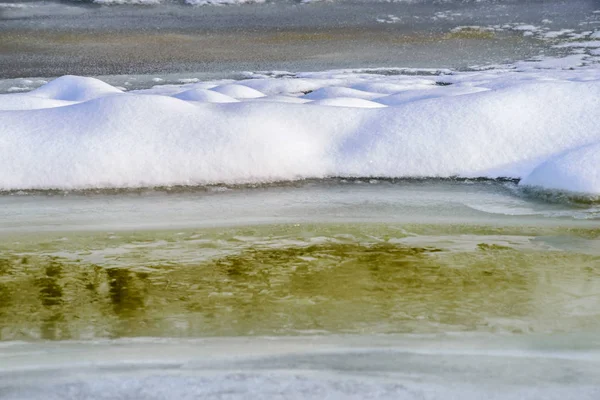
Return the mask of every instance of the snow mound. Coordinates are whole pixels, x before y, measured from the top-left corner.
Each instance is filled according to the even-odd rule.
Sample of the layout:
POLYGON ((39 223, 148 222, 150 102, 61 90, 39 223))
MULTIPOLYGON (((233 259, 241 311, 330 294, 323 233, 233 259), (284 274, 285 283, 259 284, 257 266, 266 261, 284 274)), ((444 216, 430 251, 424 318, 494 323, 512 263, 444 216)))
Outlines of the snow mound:
POLYGON ((304 98, 314 100, 320 100, 332 98, 337 98, 341 97, 362 99, 367 100, 371 100, 383 96, 379 93, 372 93, 350 88, 330 86, 331 87, 327 87, 321 88, 305 95, 304 98))
POLYGON ((195 88, 182 92, 178 93, 172 96, 181 100, 201 102, 214 103, 233 103, 240 101, 231 97, 215 91, 205 89, 195 88))
POLYGON ((334 98, 327 98, 320 100, 316 100, 310 103, 312 105, 330 106, 339 107, 370 108, 379 108, 386 107, 385 105, 375 102, 359 98, 345 97, 336 97, 334 98))
POLYGON ((364 82, 355 84, 350 87, 353 89, 358 90, 366 92, 377 93, 381 95, 388 95, 397 93, 405 90, 414 89, 423 89, 429 87, 435 83, 429 80, 421 82, 415 79, 411 80, 411 81, 404 83, 371 82, 364 82))
POLYGON ((223 85, 217 86, 209 90, 217 92, 236 99, 250 99, 262 97, 265 97, 265 94, 259 91, 243 85, 235 84, 227 84, 223 85))
POLYGON ((600 110, 600 70, 587 69, 579 71, 557 70, 458 73, 446 76, 414 76, 335 71, 303 74, 298 84, 288 77, 241 80, 237 84, 218 81, 166 86, 121 94, 119 90, 96 79, 63 76, 30 93, 0 95, 0 189, 128 187, 222 183, 251 183, 336 176, 359 177, 500 177, 523 178, 523 184, 590 193, 599 192, 598 168, 600 135, 597 120, 600 110), (319 100, 310 101, 296 90, 312 86, 319 100), (365 92, 382 94, 374 101, 365 99, 365 92))
POLYGON ((242 84, 246 86, 257 90, 267 95, 273 95, 285 93, 288 94, 302 94, 319 89, 324 85, 327 84, 327 80, 307 79, 303 79, 299 78, 295 79, 270 79, 267 78, 263 79, 251 79, 240 82, 242 84))
POLYGON ((536 168, 525 178, 520 183, 521 185, 539 187, 545 189, 549 189, 573 192, 578 193, 585 193, 600 194, 600 142, 594 144, 567 151, 546 161, 536 168))
POLYGON ((275 95, 271 96, 252 99, 248 99, 245 101, 260 102, 266 102, 285 103, 302 104, 311 102, 311 100, 301 97, 297 97, 281 95, 275 95))
POLYGON ((417 90, 415 89, 402 91, 402 92, 377 98, 377 102, 385 105, 392 106, 414 101, 437 98, 442 97, 455 96, 475 93, 488 90, 490 89, 467 86, 460 86, 459 85, 447 87, 433 86, 429 87, 425 90, 417 90))
POLYGON ((58 107, 77 103, 70 101, 58 100, 46 98, 30 96, 26 94, 8 94, 0 96, 0 111, 5 110, 29 110, 58 107))
POLYGON ((85 101, 111 94, 121 94, 122 91, 108 84, 97 79, 77 76, 64 76, 54 80, 35 90, 29 93, 30 96, 40 97, 50 99, 78 102, 85 101))

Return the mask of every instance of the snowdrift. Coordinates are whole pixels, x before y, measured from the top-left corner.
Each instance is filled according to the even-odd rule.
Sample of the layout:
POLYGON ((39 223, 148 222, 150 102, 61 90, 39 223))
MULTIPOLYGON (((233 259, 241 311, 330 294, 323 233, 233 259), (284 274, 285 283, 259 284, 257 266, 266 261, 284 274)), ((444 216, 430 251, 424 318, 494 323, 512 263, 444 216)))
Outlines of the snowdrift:
POLYGON ((209 86, 205 83, 182 85, 174 94, 172 86, 164 95, 159 88, 127 93, 95 79, 65 76, 29 93, 0 95, 0 188, 4 190, 43 188, 75 189, 105 187, 129 187, 223 183, 250 183, 336 176, 361 177, 502 177, 523 178, 523 184, 581 192, 600 193, 600 79, 516 79, 506 72, 493 79, 481 79, 481 75, 451 77, 450 85, 439 86, 440 77, 382 76, 371 74, 339 74, 286 78, 251 79, 209 86))

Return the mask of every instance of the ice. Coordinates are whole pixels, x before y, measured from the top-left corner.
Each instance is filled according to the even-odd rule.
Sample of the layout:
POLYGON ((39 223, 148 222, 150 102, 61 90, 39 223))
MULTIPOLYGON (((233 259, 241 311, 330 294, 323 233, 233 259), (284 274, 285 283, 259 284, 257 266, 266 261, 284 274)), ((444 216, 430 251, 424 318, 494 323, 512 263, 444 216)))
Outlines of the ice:
POLYGON ((469 72, 390 74, 386 70, 326 71, 238 81, 214 81, 169 85, 125 93, 97 79, 65 76, 27 93, 0 95, 0 189, 126 187, 185 185, 216 183, 251 183, 337 176, 360 177, 498 177, 525 178, 524 183, 555 189, 599 193, 597 171, 584 165, 598 165, 597 145, 600 141, 596 120, 600 106, 600 73, 596 67, 576 66, 582 55, 526 62, 502 69, 469 72), (588 145, 590 150, 575 150, 588 145), (577 164, 573 159, 587 160, 577 164))
POLYGON ((78 342, 10 342, 2 345, 0 356, 8 362, 0 366, 0 391, 6 400, 103 399, 341 399, 473 399, 521 400, 574 398, 584 400, 597 399, 600 391, 596 383, 600 364, 594 335, 563 334, 546 336, 451 334, 447 335, 315 335, 300 337, 246 337, 191 339, 147 338, 78 342))

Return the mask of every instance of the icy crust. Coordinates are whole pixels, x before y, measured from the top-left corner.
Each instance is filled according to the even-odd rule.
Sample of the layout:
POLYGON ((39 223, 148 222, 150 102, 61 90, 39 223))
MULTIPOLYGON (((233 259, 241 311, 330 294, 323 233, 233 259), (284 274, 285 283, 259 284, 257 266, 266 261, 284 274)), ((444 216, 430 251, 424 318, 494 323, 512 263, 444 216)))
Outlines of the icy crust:
POLYGON ((600 131, 597 120, 600 110, 600 75, 594 70, 521 73, 511 72, 479 72, 449 75, 395 76, 345 71, 305 74, 292 78, 268 78, 207 82, 163 87, 126 93, 96 79, 68 76, 59 78, 29 93, 0 95, 0 157, 0 189, 128 187, 222 183, 250 183, 336 176, 385 177, 501 177, 524 178, 523 184, 581 192, 600 193, 600 131))

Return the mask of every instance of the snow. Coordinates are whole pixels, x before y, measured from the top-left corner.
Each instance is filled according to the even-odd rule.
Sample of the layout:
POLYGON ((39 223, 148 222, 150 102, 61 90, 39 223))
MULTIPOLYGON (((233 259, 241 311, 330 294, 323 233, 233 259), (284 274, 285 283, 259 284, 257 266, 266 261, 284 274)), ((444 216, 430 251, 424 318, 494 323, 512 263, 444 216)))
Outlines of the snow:
POLYGON ((50 82, 39 88, 30 92, 29 95, 36 97, 58 100, 81 102, 112 94, 120 94, 122 91, 114 87, 99 80, 89 78, 73 76, 64 76, 50 82))
POLYGON ((333 87, 327 87, 321 88, 305 95, 304 98, 314 100, 321 100, 330 98, 335 97, 344 97, 368 100, 383 96, 379 93, 374 93, 350 88, 331 86, 333 87))
POLYGON ((210 90, 238 99, 247 99, 263 97, 266 95, 259 91, 243 85, 233 84, 225 84, 213 88, 210 90))
POLYGON ((183 100, 192 101, 196 101, 210 103, 232 103, 239 102, 239 100, 216 91, 198 88, 187 90, 173 95, 173 97, 183 100))
POLYGON ((319 100, 313 101, 313 105, 331 106, 338 107, 345 107, 368 108, 381 108, 386 106, 380 103, 375 102, 359 98, 345 97, 337 97, 335 98, 326 98, 319 100))
MULTIPOLYGON (((586 54, 572 54, 561 58, 547 57, 543 57, 539 58, 539 60, 535 62, 535 67, 538 69, 569 69, 581 66, 583 65, 588 57, 586 54)), ((531 62, 522 61, 515 64, 519 67, 525 67, 527 63, 531 67, 531 62)))
POLYGON ((600 142, 572 150, 567 151, 546 161, 536 168, 524 179, 519 184, 526 186, 535 186, 547 189, 551 189, 583 193, 600 193, 600 142))
POLYGON ((599 193, 600 131, 596 122, 600 109, 600 74, 597 68, 579 67, 572 70, 536 68, 533 61, 507 69, 440 74, 398 75, 369 70, 311 72, 276 78, 244 79, 235 83, 220 81, 168 85, 125 93, 99 80, 72 76, 61 77, 31 92, 0 95, 0 189, 128 187, 222 183, 251 183, 335 176, 380 177, 502 177, 523 178, 523 184, 578 192, 599 193))
POLYGON ((583 48, 600 48, 600 40, 594 40, 592 41, 581 41, 571 42, 559 44, 554 46, 556 48, 578 48, 576 47, 583 48))

